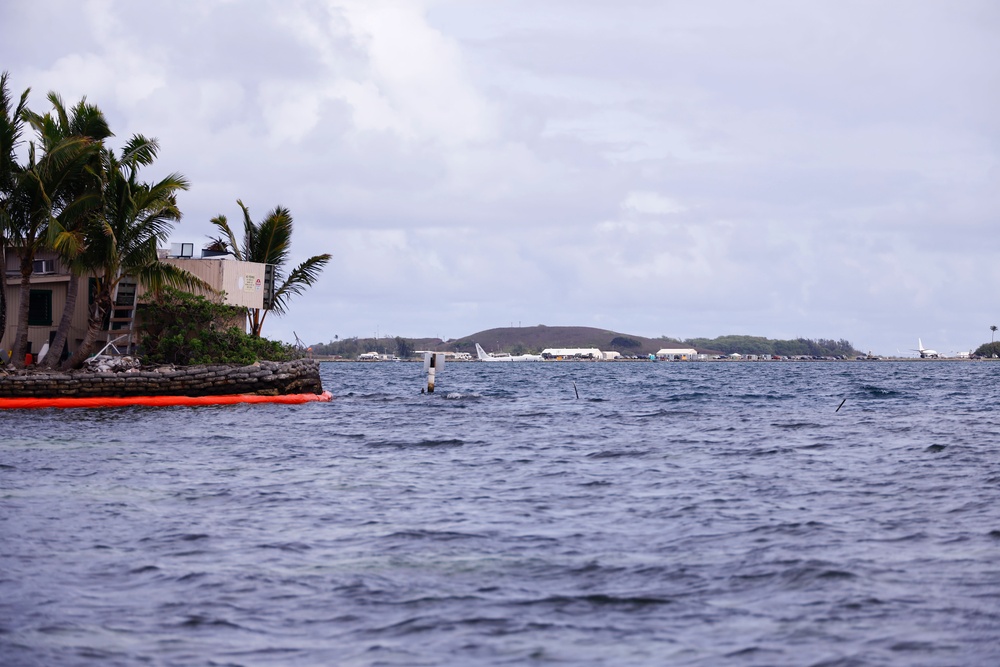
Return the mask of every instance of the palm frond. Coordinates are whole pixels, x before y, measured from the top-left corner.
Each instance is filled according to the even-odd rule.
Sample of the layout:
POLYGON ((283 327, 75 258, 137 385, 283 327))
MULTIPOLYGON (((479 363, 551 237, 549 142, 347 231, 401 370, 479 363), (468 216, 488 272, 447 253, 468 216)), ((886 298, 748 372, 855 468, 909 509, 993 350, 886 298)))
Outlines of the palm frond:
POLYGON ((122 150, 120 161, 122 165, 127 165, 133 172, 138 170, 138 167, 151 165, 155 160, 158 154, 159 148, 158 140, 154 138, 148 138, 139 134, 134 134, 126 143, 122 150))
POLYGON ((12 99, 8 88, 9 72, 0 72, 0 159, 7 163, 4 168, 9 167, 14 159, 14 149, 19 145, 23 129, 24 115, 27 109, 27 101, 30 89, 25 90, 22 94, 18 104, 12 107, 12 99))
POLYGON ((282 284, 275 291, 271 310, 280 315, 286 314, 289 298, 299 295, 316 282, 322 270, 333 257, 329 254, 322 254, 310 258, 301 263, 292 270, 282 284))
POLYGON ((201 290, 209 294, 214 294, 218 292, 202 279, 189 272, 174 265, 156 261, 145 265, 133 273, 143 285, 147 286, 152 291, 158 291, 167 286, 193 291, 201 290))
MULTIPOLYGON (((276 205, 259 224, 254 222, 247 207, 242 200, 236 200, 243 214, 243 237, 241 243, 237 243, 234 233, 225 216, 220 215, 210 220, 224 235, 238 260, 270 265, 273 271, 273 280, 276 287, 269 309, 248 308, 248 313, 252 335, 258 336, 269 311, 281 315, 285 313, 290 298, 300 294, 317 280, 322 269, 332 259, 329 254, 314 256, 297 266, 284 278, 282 268, 289 260, 293 223, 289 209, 276 205)), ((216 238, 213 242, 222 242, 216 238)))
POLYGON ((220 214, 209 221, 223 234, 224 238, 228 240, 229 249, 233 253, 237 260, 243 260, 242 252, 240 246, 237 242, 234 234, 228 223, 226 216, 220 214))
POLYGON ((243 202, 238 199, 237 203, 241 208, 243 215, 244 233, 243 242, 242 257, 243 261, 260 261, 254 258, 256 254, 255 249, 257 245, 257 236, 258 228, 252 220, 249 210, 243 202))
POLYGON ((278 266, 284 265, 289 259, 293 222, 289 209, 277 205, 262 221, 258 227, 258 235, 255 261, 278 266))

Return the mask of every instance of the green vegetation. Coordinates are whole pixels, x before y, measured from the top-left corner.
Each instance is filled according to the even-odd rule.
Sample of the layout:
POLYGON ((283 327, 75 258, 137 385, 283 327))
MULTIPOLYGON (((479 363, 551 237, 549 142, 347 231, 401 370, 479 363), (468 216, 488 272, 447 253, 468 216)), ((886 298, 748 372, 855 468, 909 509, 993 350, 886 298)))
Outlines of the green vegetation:
MULTIPOLYGON (((111 309, 112 293, 124 275, 134 276, 140 284, 155 288, 166 284, 189 287, 206 285, 186 272, 159 262, 156 243, 166 241, 174 222, 181 218, 176 205, 176 191, 188 188, 185 179, 174 173, 152 184, 138 180, 139 168, 151 165, 158 151, 156 141, 135 135, 117 156, 103 142, 113 135, 100 109, 83 101, 68 110, 55 92, 47 96, 53 110, 41 116, 26 107, 27 90, 16 107, 12 107, 5 72, 0 82, 0 237, 18 253, 21 278, 18 305, 18 323, 12 347, 14 364, 22 365, 27 347, 28 315, 35 259, 42 250, 55 250, 74 276, 52 347, 60 349, 68 334, 81 276, 95 276, 96 287, 86 335, 64 367, 77 367, 91 353, 111 309), (35 132, 28 144, 26 162, 19 164, 16 151, 25 125, 35 132)), ((54 367, 60 355, 48 355, 46 364, 54 367)), ((7 315, 7 304, 3 302, 3 320, 7 315)))
POLYGON ((399 358, 404 359, 412 357, 417 349, 435 349, 441 342, 440 340, 412 339, 395 336, 396 337, 364 338, 352 337, 324 343, 317 343, 310 346, 314 355, 321 356, 331 356, 352 359, 363 353, 370 352, 376 352, 388 355, 393 354, 399 358))
MULTIPOLYGON (((71 141, 84 136, 79 150, 81 162, 68 172, 70 179, 63 188, 52 188, 62 197, 59 213, 49 220, 48 244, 59 253, 62 260, 78 274, 90 269, 82 261, 86 250, 88 229, 100 213, 104 171, 102 161, 100 142, 112 135, 102 112, 97 108, 82 101, 67 113, 60 97, 51 92, 48 96, 54 110, 42 117, 26 110, 25 114, 40 137, 50 136, 48 143, 55 141, 71 141)), ((71 280, 67 285, 66 301, 51 349, 62 350, 67 340, 79 293, 80 280, 71 280)), ((53 354, 45 358, 45 365, 53 369, 59 361, 59 355, 53 354)))
MULTIPOLYGON (((50 349, 62 350, 69 334, 83 278, 91 278, 94 288, 89 300, 88 327, 82 341, 63 368, 78 367, 93 350, 102 331, 107 325, 117 285, 126 277, 155 292, 165 286, 212 291, 206 283, 187 272, 159 260, 157 248, 168 241, 174 225, 181 219, 176 193, 189 187, 183 175, 174 172, 152 183, 140 179, 140 172, 154 164, 159 150, 157 140, 134 134, 118 154, 105 144, 113 135, 101 110, 83 100, 69 109, 55 92, 47 96, 53 110, 41 116, 27 108, 28 90, 15 102, 8 90, 8 72, 0 74, 0 248, 11 247, 17 252, 20 276, 17 325, 11 345, 13 364, 22 366, 27 348, 32 279, 38 254, 43 251, 56 252, 75 278, 68 283, 64 309, 50 349), (25 129, 33 131, 23 163, 19 157, 25 129)), ((267 312, 285 314, 289 299, 313 284, 331 255, 315 255, 285 274, 293 223, 288 210, 277 206, 260 224, 253 223, 241 201, 244 217, 244 243, 238 244, 222 215, 212 221, 226 236, 212 244, 221 250, 231 250, 238 259, 266 264, 273 273, 274 291, 264 309, 246 309, 253 336, 258 338, 267 312)), ((0 289, 0 337, 8 317, 6 289, 0 289)), ((171 352, 176 357, 204 358, 206 352, 171 352)), ((54 368, 61 355, 47 355, 44 364, 54 368)), ((6 257, 0 251, 0 276, 6 275, 6 257)), ((242 349, 242 343, 230 340, 223 345, 242 349)))
POLYGON ((187 189, 188 183, 180 174, 170 174, 155 183, 146 183, 138 179, 139 170, 154 163, 159 147, 155 140, 136 135, 131 138, 118 156, 110 149, 102 149, 103 180, 100 212, 95 221, 96 232, 89 236, 77 267, 95 275, 96 292, 84 339, 65 365, 70 368, 79 366, 94 350, 97 339, 113 306, 112 301, 116 287, 126 276, 133 276, 143 285, 154 290, 167 286, 209 288, 204 282, 185 271, 159 260, 157 247, 168 240, 173 225, 182 216, 176 204, 176 191, 187 189))
POLYGON ((757 355, 800 356, 857 356, 862 354, 854 348, 848 340, 831 340, 825 339, 813 340, 800 338, 793 340, 773 340, 761 337, 738 335, 728 335, 712 339, 702 338, 686 339, 684 343, 696 348, 717 351, 724 354, 735 353, 757 355))
POLYGON ((101 194, 100 153, 103 140, 112 135, 100 110, 82 101, 68 113, 57 94, 50 93, 48 97, 54 111, 41 116, 25 107, 21 109, 19 122, 30 126, 36 135, 28 144, 27 159, 24 164, 14 163, 8 188, 4 195, 4 231, 7 242, 19 255, 20 282, 17 325, 12 346, 14 360, 22 360, 27 349, 29 301, 35 258, 43 249, 54 248, 67 258, 71 266, 81 247, 78 237, 87 233, 83 229, 94 219, 92 213, 99 205, 101 194))
POLYGON ((273 282, 275 286, 271 302, 265 309, 247 308, 251 334, 259 337, 267 313, 272 311, 279 315, 286 313, 288 300, 294 295, 299 295, 316 281, 322 269, 331 259, 331 254, 323 254, 311 257, 294 268, 286 275, 283 270, 289 259, 293 222, 289 209, 277 206, 259 223, 254 223, 246 206, 238 199, 237 204, 243 211, 243 243, 238 242, 225 216, 220 215, 210 220, 223 234, 222 238, 213 239, 213 246, 231 252, 239 260, 266 264, 274 269, 273 282))
POLYGON ((257 360, 284 361, 298 356, 289 345, 246 334, 242 326, 244 315, 244 308, 215 303, 203 297, 167 287, 149 294, 141 303, 140 312, 143 324, 140 346, 144 360, 150 363, 167 363, 179 365, 198 364, 250 364, 257 360))
MULTIPOLYGON (((16 151, 21 141, 29 91, 24 92, 15 106, 8 90, 8 72, 3 72, 0 76, 0 277, 6 277, 6 253, 2 250, 10 243, 14 222, 11 217, 10 211, 15 205, 20 188, 17 187, 23 170, 18 161, 16 151)), ((0 290, 0 339, 5 331, 7 317, 6 289, 4 284, 0 290)))
POLYGON ((632 338, 624 336, 616 336, 611 340, 610 345, 611 348, 617 351, 631 350, 642 347, 641 342, 632 338))
POLYGON ((1000 357, 1000 342, 990 342, 992 343, 980 345, 973 353, 973 356, 976 356, 984 358, 989 358, 1000 357))
POLYGON ((337 356, 348 359, 355 358, 361 353, 373 351, 405 358, 413 350, 457 351, 475 353, 474 344, 478 342, 490 351, 501 350, 512 354, 539 353, 543 348, 562 347, 597 347, 603 350, 616 350, 625 355, 647 356, 664 347, 692 347, 705 352, 790 356, 857 356, 861 355, 847 340, 771 340, 763 337, 743 336, 725 336, 713 339, 700 338, 683 341, 665 337, 651 339, 585 327, 547 327, 539 325, 531 327, 516 327, 486 330, 455 340, 390 338, 350 338, 311 345, 313 353, 320 356, 337 356))
POLYGON ((406 339, 398 336, 393 339, 396 346, 395 355, 400 358, 403 359, 410 357, 414 353, 414 349, 411 343, 406 339))

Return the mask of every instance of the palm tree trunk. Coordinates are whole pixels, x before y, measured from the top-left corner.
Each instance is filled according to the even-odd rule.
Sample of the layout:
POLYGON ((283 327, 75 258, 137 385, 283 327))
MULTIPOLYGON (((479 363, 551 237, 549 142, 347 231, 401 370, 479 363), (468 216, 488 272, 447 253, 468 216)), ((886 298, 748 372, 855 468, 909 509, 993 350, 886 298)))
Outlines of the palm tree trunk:
POLYGON ((100 321, 95 325, 91 323, 88 329, 81 344, 61 368, 67 370, 78 368, 82 365, 84 360, 88 357, 95 346, 102 327, 100 321))
POLYGON ((31 277, 33 265, 33 255, 26 252, 20 261, 21 277, 19 292, 18 317, 11 361, 16 368, 24 368, 25 357, 27 348, 28 322, 29 314, 31 277))
POLYGON ((88 328, 82 342, 61 368, 65 370, 81 367, 83 362, 91 353, 94 349, 99 335, 103 328, 105 314, 109 311, 111 304, 110 295, 102 291, 95 300, 94 308, 88 320, 88 328))
POLYGON ((263 318, 261 309, 254 308, 248 309, 250 334, 252 337, 259 338, 263 322, 263 318))
POLYGON ((2 353, 2 342, 6 328, 7 314, 7 297, 6 293, 7 289, 6 270, 6 246, 0 243, 0 365, 8 361, 2 353))
POLYGON ((78 298, 79 288, 81 280, 79 276, 71 273, 68 285, 64 310, 54 338, 44 361, 44 366, 53 370, 59 362, 62 351, 66 343, 73 316, 78 298))

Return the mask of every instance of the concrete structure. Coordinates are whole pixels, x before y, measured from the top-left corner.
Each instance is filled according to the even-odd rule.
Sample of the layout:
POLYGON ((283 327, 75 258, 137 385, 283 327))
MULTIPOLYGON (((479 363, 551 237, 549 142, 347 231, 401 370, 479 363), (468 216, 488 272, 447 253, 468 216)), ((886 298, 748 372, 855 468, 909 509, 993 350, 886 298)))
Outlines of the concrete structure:
POLYGON ((603 353, 597 348, 550 348, 542 350, 541 357, 546 360, 603 360, 603 353))
MULTIPOLYGON (((225 293, 222 302, 229 305, 260 309, 264 308, 265 296, 265 264, 238 261, 230 257, 194 258, 178 258, 168 257, 161 260, 189 272, 203 280, 215 289, 225 293)), ((140 288, 140 299, 146 290, 140 288)))
POLYGON ((166 366, 151 370, 128 369, 122 372, 97 372, 87 369, 74 370, 69 372, 25 370, 10 371, 0 370, 0 397, 42 397, 143 396, 214 396, 232 394, 285 395, 299 393, 319 393, 323 392, 319 369, 319 362, 305 358, 286 362, 258 362, 249 366, 227 365, 189 366, 180 367, 166 366))
POLYGON ((696 350, 692 348, 665 348, 657 351, 656 356, 658 359, 665 360, 692 360, 696 358, 698 354, 696 350))
MULTIPOLYGON (((53 338, 64 309, 70 280, 80 281, 77 300, 67 341, 68 350, 70 354, 80 345, 87 329, 89 307, 91 302, 89 287, 93 278, 73 276, 54 252, 40 252, 36 258, 30 284, 28 333, 29 350, 36 355, 53 338)), ((229 256, 219 256, 197 259, 161 250, 161 261, 176 265, 201 278, 214 289, 225 293, 221 297, 207 292, 202 295, 229 305, 250 308, 263 308, 270 289, 266 265, 239 261, 229 256)), ((20 283, 20 261, 14 249, 6 248, 5 252, 6 272, 0 281, 0 287, 6 290, 7 306, 7 323, 3 334, 1 354, 6 362, 13 345, 17 326, 20 283)), ((130 313, 134 295, 140 301, 145 291, 133 280, 123 279, 116 306, 128 301, 130 313)))

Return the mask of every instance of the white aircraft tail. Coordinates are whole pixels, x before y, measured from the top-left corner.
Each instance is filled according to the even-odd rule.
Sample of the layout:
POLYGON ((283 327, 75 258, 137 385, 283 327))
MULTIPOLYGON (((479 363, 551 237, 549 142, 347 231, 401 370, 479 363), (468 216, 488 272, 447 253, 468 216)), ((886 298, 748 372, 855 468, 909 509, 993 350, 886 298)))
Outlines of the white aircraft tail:
POLYGON ((923 347, 922 342, 920 338, 918 338, 918 350, 916 351, 923 352, 925 348, 923 347))
POLYGON ((481 344, 476 343, 475 345, 477 354, 477 358, 481 361, 488 361, 492 359, 486 352, 480 345, 481 344))

